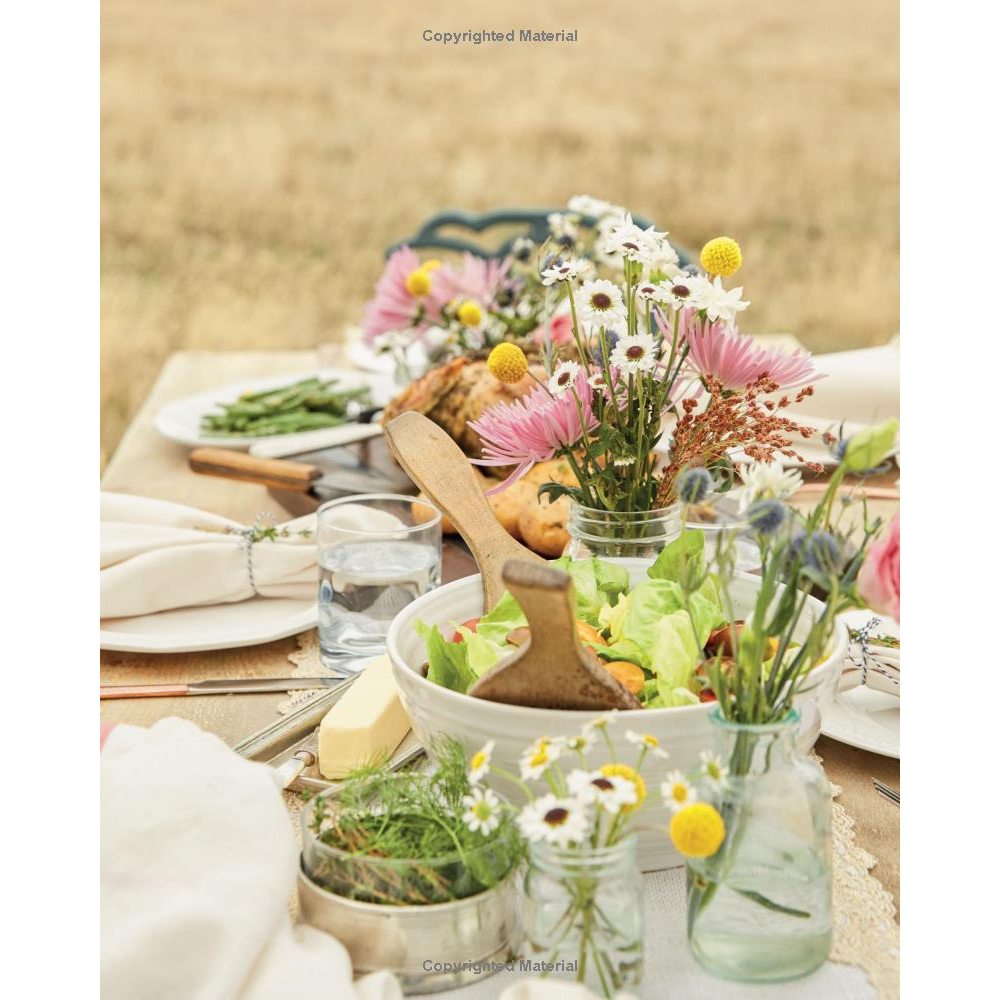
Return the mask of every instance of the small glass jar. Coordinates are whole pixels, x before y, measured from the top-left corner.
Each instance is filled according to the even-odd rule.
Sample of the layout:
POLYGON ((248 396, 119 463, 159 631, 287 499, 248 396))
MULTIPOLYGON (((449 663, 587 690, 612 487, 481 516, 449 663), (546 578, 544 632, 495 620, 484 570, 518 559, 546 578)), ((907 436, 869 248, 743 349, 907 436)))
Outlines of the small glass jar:
POLYGON ((677 505, 650 511, 622 512, 588 508, 572 500, 567 529, 570 539, 563 553, 574 559, 595 558, 655 558, 662 549, 682 533, 681 508, 677 505))
POLYGON ((780 724, 746 725, 726 721, 716 708, 709 718, 715 728, 717 753, 728 772, 720 792, 703 789, 703 798, 716 804, 725 824, 725 840, 712 857, 688 860, 688 937, 693 956, 706 971, 723 979, 745 982, 777 982, 806 976, 823 964, 829 953, 832 935, 830 789, 823 770, 797 750, 796 740, 799 715, 794 709, 780 724))
POLYGON ((636 857, 637 835, 630 834, 612 846, 601 848, 563 849, 538 841, 529 844, 528 869, 525 877, 522 919, 527 958, 537 973, 585 983, 590 989, 608 998, 641 982, 643 970, 643 884, 636 857))

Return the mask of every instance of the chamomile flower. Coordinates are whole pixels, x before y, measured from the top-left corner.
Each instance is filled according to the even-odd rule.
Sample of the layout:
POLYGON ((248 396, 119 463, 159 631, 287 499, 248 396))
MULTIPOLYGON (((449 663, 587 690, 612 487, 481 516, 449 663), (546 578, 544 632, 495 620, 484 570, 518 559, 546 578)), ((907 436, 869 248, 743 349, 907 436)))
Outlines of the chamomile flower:
POLYGON ((624 324, 627 318, 627 311, 620 288, 607 279, 597 279, 584 283, 574 294, 574 300, 579 319, 583 323, 595 326, 611 327, 617 324, 624 324))
POLYGON ((553 794, 548 794, 538 798, 522 809, 518 819, 518 825, 523 835, 530 841, 545 841, 559 847, 568 847, 572 844, 582 842, 587 835, 589 828, 588 816, 583 803, 573 798, 560 798, 553 794))
POLYGON ((652 335, 647 333, 643 334, 638 333, 620 337, 611 355, 611 364, 615 367, 632 374, 650 370, 656 365, 657 353, 656 343, 652 335))
POLYGON ((549 379, 548 387, 553 396, 560 396, 574 385, 580 369, 578 362, 566 361, 560 364, 549 379))
POLYGON ((598 716, 584 724, 582 731, 584 735, 596 736, 596 733, 606 730, 608 726, 616 722, 617 718, 615 712, 611 712, 598 716))
POLYGON ((592 747, 596 740, 595 734, 591 731, 585 730, 574 736, 567 738, 565 742, 565 749, 569 752, 581 754, 586 754, 592 747))
POLYGON ((708 319, 713 322, 721 320, 731 327, 735 322, 737 313, 747 308, 751 304, 749 300, 743 301, 741 297, 743 290, 742 286, 729 290, 723 289, 721 277, 716 276, 713 282, 703 278, 704 283, 700 285, 698 293, 698 307, 704 310, 708 319))
POLYGON ((548 228, 556 241, 568 245, 575 243, 579 235, 578 217, 574 214, 560 213, 552 213, 547 216, 548 228))
POLYGON ((633 782, 617 776, 606 776, 599 771, 589 772, 582 770, 575 770, 567 776, 567 787, 573 796, 585 803, 598 805, 610 814, 616 814, 625 807, 636 805, 637 791, 633 782))
POLYGON ((627 730, 625 734, 626 740, 636 746, 644 747, 646 751, 656 757, 664 759, 668 758, 669 754, 661 748, 658 738, 650 734, 641 734, 631 730, 627 730))
POLYGON ((541 274, 542 284, 548 286, 560 282, 575 279, 586 266, 586 261, 570 258, 565 260, 556 259, 541 274))
POLYGON ((533 744, 522 756, 520 762, 520 771, 522 779, 526 781, 539 779, 545 771, 560 755, 562 747, 561 742, 555 741, 542 737, 533 744))
POLYGON ((697 792, 687 780, 681 771, 675 770, 667 775, 666 781, 661 784, 661 792, 666 803, 673 811, 677 812, 695 802, 698 797, 697 792))
POLYGON ((720 787, 726 785, 726 777, 728 774, 728 768, 724 766, 720 758, 716 755, 708 751, 702 751, 700 757, 706 776, 711 783, 720 787))
POLYGON ((801 487, 803 481, 801 473, 794 469, 785 469, 780 461, 776 460, 768 463, 758 462, 737 465, 737 472, 744 485, 739 492, 739 512, 744 513, 754 501, 763 499, 782 500, 794 493, 801 487))
POLYGON ((470 767, 468 777, 470 784, 475 785, 489 772, 492 755, 495 745, 495 741, 491 740, 486 743, 481 749, 473 755, 470 761, 470 767))
POLYGON ((462 820, 471 831, 489 835, 499 826, 502 818, 502 805, 496 794, 492 790, 477 788, 473 789, 471 794, 464 796, 462 802, 466 809, 462 816, 462 820))

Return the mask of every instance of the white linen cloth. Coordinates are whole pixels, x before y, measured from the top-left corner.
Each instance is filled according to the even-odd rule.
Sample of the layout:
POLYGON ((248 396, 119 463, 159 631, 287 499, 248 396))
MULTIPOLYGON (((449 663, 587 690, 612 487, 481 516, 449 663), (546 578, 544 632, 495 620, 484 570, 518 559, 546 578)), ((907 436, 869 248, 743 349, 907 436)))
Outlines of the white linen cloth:
POLYGON ((788 408, 790 412, 815 418, 825 430, 830 423, 844 420, 860 425, 874 424, 900 415, 900 361, 898 337, 883 346, 813 356, 816 368, 827 376, 815 384, 815 394, 788 408))
MULTIPOLYGON (((226 518, 177 503, 131 495, 101 492, 101 618, 117 618, 156 613, 174 608, 236 602, 254 597, 244 539, 238 534, 248 526, 226 518)), ((317 584, 315 514, 277 525, 279 531, 287 530, 287 537, 256 542, 252 547, 254 583, 260 596, 307 599, 315 595, 317 584)))
MULTIPOLYGON (((341 944, 321 931, 291 923, 286 905, 295 885, 299 851, 271 768, 238 758, 222 741, 188 722, 171 717, 146 730, 124 725, 112 729, 101 756, 101 967, 103 1000, 224 1000, 294 1000, 336 996, 337 1000, 399 1000, 398 980, 384 971, 351 983, 350 959, 341 944)), ((860 968, 829 963, 805 980, 772 986, 742 986, 711 978, 694 963, 685 941, 685 889, 683 868, 645 875, 646 967, 643 986, 633 995, 650 1000, 782 1000, 807 996, 812 1000, 872 1000, 874 992, 860 968)), ((514 973, 505 972, 436 996, 446 1000, 591 1000, 594 994, 575 984, 514 973)))

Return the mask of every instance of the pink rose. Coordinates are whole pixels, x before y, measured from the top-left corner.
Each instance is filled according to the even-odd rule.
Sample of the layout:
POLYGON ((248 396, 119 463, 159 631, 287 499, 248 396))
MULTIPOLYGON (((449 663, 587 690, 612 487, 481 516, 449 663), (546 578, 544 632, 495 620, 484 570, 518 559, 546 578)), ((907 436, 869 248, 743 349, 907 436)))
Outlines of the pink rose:
MULTIPOLYGON (((552 344, 558 346, 572 342, 572 320, 569 314, 561 314, 552 317, 549 325, 552 344)), ((533 335, 534 341, 539 344, 544 344, 545 338, 545 326, 543 322, 535 331, 533 335)))
POLYGON ((858 577, 858 587, 860 594, 872 610, 892 617, 898 622, 900 618, 900 518, 898 512, 891 522, 887 536, 871 546, 858 577))

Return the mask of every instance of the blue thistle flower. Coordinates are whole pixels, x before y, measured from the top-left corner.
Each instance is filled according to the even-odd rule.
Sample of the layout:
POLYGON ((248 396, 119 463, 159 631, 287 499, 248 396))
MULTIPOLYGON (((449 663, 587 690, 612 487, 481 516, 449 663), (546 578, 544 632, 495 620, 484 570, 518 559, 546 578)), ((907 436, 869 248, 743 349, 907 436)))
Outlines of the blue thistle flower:
POLYGON ((818 531, 809 536, 806 547, 805 563, 820 571, 831 575, 837 573, 840 567, 842 557, 840 547, 836 539, 831 533, 824 531, 818 531))
POLYGON ((764 537, 769 537, 775 534, 786 522, 788 515, 788 509, 782 502, 772 499, 764 499, 753 503, 748 509, 746 515, 748 522, 758 535, 764 537))
MULTIPOLYGON (((603 349, 603 341, 599 337, 597 343, 592 352, 592 357, 595 364, 602 368, 605 364, 603 349)), ((614 349, 620 338, 618 334, 613 330, 606 330, 605 335, 607 340, 609 355, 614 349)))
POLYGON ((707 495, 712 484, 711 476, 706 469, 699 467, 683 469, 676 480, 676 493, 679 500, 683 503, 688 505, 701 503, 707 495))

